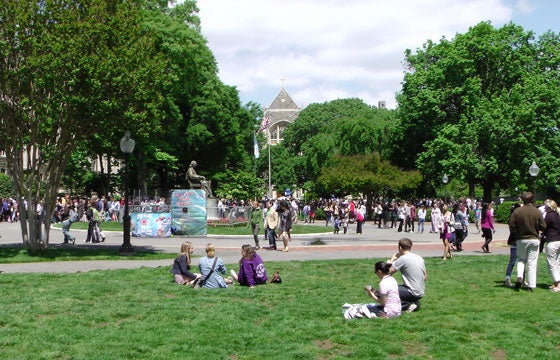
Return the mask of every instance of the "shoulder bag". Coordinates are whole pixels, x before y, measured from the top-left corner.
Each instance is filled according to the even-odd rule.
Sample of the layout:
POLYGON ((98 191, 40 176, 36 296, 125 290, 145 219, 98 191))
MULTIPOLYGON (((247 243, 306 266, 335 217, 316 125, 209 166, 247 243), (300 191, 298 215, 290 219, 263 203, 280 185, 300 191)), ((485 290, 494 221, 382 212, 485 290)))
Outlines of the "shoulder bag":
POLYGON ((194 288, 201 288, 204 284, 207 281, 214 271, 217 261, 218 257, 215 257, 210 271, 204 278, 205 279, 200 280, 200 278, 196 279, 193 285, 194 288))

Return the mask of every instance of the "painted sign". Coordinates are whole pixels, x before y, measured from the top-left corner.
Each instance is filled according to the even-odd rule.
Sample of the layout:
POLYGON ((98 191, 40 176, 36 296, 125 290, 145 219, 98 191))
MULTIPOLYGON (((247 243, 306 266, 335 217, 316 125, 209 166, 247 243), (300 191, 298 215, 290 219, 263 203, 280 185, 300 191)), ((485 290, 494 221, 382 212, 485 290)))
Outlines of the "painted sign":
POLYGON ((171 213, 152 213, 146 212, 144 213, 131 213, 131 230, 132 236, 141 237, 167 237, 171 236, 171 213))
POLYGON ((171 197, 171 214, 173 233, 180 235, 207 235, 207 220, 206 197, 206 191, 197 189, 189 189, 187 190, 173 190, 171 197))

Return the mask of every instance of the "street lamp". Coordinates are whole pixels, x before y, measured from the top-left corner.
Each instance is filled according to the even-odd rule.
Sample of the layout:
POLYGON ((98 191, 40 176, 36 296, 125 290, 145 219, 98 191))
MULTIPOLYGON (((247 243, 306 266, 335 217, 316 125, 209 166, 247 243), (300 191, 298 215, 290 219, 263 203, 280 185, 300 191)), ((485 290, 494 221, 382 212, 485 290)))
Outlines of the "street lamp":
POLYGON ((125 182, 124 194, 125 202, 123 222, 123 243, 120 249, 119 248, 119 253, 123 255, 131 255, 135 253, 134 249, 131 244, 130 240, 131 220, 129 213, 128 182, 128 164, 130 155, 133 151, 135 146, 135 141, 129 136, 131 135, 129 131, 125 131, 124 137, 120 141, 120 147, 121 151, 125 154, 125 170, 124 174, 125 182))
POLYGON ((533 179, 533 194, 536 201, 536 177, 537 177, 540 170, 540 169, 535 162, 536 161, 532 161, 532 163, 530 167, 529 168, 529 173, 533 179))
POLYGON ((442 177, 442 182, 444 185, 445 199, 446 204, 447 202, 447 184, 449 180, 449 179, 446 173, 442 177))

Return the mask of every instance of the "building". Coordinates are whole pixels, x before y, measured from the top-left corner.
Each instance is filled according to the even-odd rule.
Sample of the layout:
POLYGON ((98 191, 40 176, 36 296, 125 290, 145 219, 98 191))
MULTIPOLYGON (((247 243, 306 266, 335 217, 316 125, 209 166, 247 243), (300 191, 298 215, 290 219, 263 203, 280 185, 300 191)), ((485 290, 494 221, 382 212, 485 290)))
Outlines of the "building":
POLYGON ((289 124, 293 123, 298 116, 301 110, 294 101, 285 89, 283 86, 280 91, 268 108, 265 109, 265 113, 269 118, 269 123, 268 130, 266 133, 268 144, 275 145, 279 143, 283 140, 282 134, 283 132, 289 124))

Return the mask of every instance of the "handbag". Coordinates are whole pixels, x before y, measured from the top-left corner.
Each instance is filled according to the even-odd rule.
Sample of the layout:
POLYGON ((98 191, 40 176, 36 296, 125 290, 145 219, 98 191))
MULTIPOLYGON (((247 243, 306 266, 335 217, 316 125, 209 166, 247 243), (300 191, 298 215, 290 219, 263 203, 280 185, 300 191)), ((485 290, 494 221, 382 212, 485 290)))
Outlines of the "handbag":
POLYGON ((192 286, 195 288, 201 288, 204 284, 207 281, 214 271, 217 261, 217 259, 219 258, 215 257, 210 271, 205 277, 205 278, 201 280, 200 278, 196 279, 192 286))

